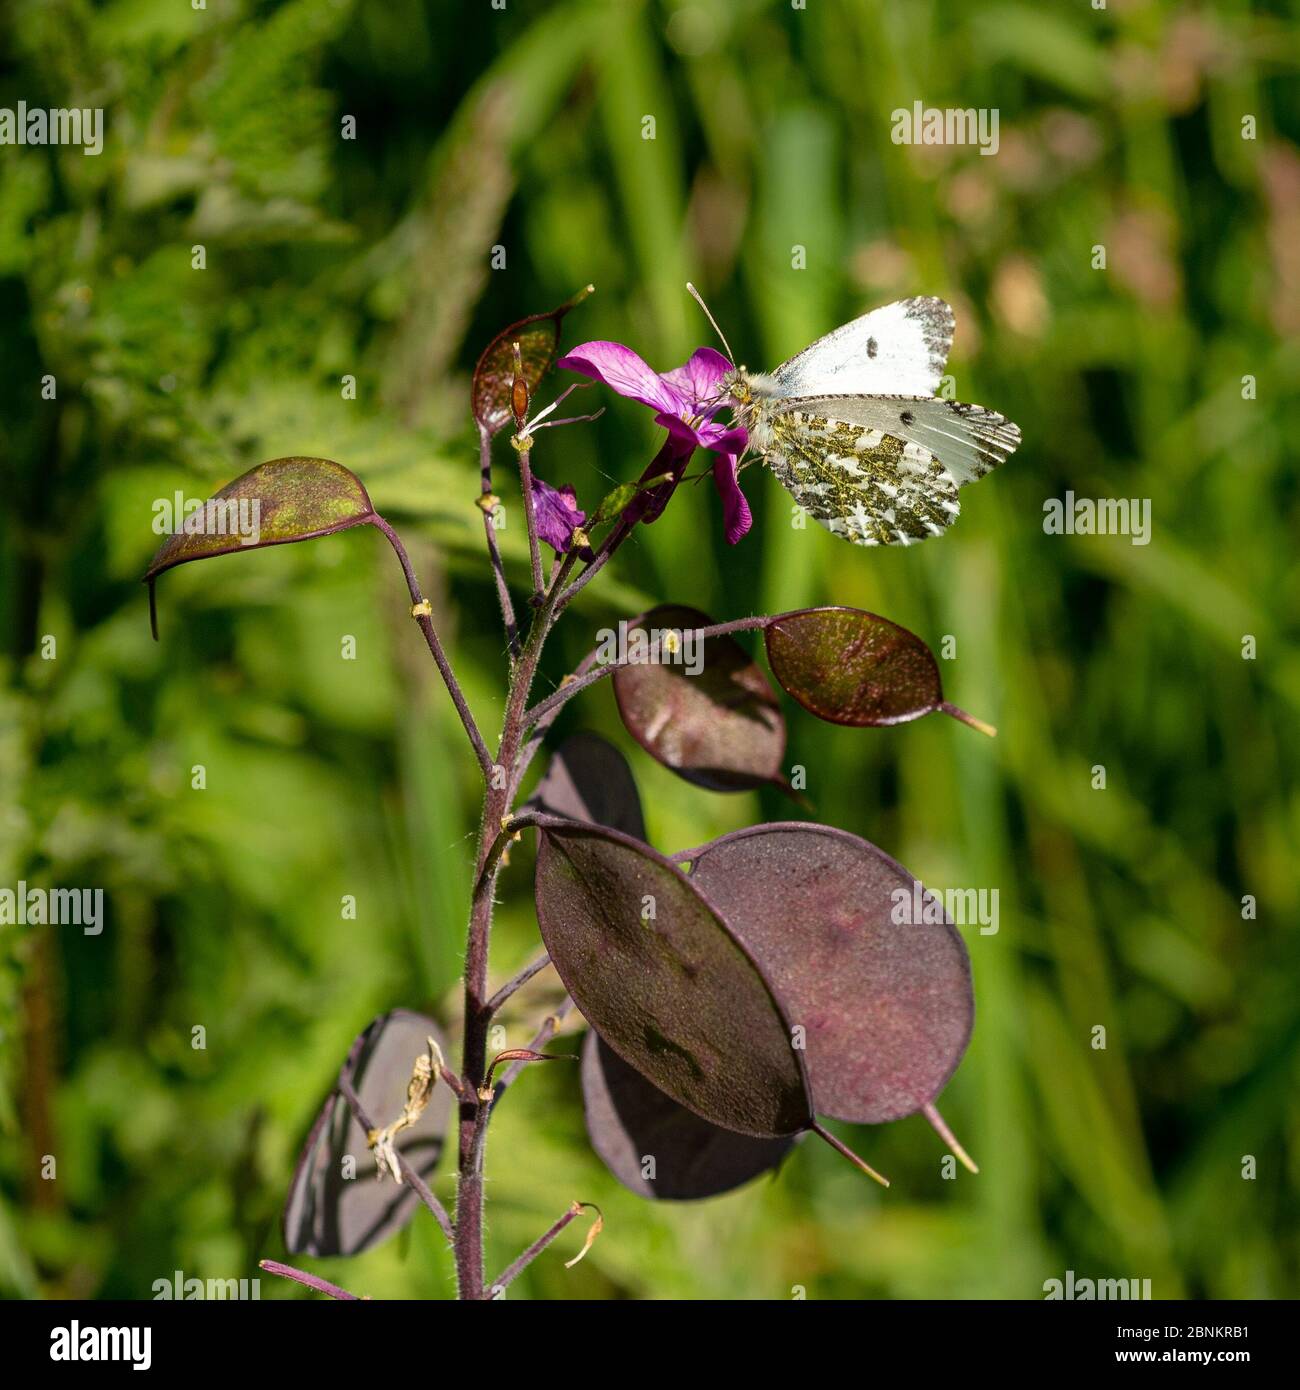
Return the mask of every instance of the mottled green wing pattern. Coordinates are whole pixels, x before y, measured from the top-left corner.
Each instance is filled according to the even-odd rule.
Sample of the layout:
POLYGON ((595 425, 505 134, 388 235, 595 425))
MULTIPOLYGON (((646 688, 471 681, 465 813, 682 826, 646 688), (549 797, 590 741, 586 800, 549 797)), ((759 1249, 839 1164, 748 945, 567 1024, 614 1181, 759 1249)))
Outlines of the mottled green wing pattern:
POLYGON ((882 431, 798 411, 780 411, 770 417, 771 442, 764 451, 764 460, 798 503, 831 533, 860 545, 909 544, 941 533, 958 515, 957 483, 947 469, 926 448, 882 431))

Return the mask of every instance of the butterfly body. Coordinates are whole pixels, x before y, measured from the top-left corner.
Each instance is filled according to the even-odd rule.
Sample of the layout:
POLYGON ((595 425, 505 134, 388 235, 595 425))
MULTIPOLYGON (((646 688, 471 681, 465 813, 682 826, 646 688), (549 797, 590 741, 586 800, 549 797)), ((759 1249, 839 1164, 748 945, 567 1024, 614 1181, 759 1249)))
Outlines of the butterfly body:
POLYGON ((941 533, 959 514, 958 487, 978 479, 1005 460, 1020 442, 1019 428, 994 411, 936 396, 955 325, 951 309, 939 299, 915 298, 882 307, 830 333, 768 375, 737 368, 720 383, 732 402, 736 422, 747 430, 749 442, 799 504, 831 532, 860 545, 905 544, 941 533))

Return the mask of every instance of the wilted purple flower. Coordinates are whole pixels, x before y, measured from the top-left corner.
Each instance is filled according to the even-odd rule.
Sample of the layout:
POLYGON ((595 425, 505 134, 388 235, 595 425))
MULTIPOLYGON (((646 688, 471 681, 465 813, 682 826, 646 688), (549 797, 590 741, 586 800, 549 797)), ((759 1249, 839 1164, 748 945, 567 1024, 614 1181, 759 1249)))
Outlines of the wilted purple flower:
POLYGON ((736 479, 737 459, 748 443, 745 429, 716 423, 713 418, 726 402, 719 383, 734 368, 722 354, 711 348, 699 348, 683 366, 662 374, 656 373, 631 349, 615 342, 593 341, 575 348, 556 364, 600 381, 622 395, 654 409, 656 422, 668 430, 668 439, 642 477, 642 481, 671 474, 671 481, 638 497, 624 514, 624 519, 653 521, 662 511, 697 446, 718 454, 713 466, 713 480, 723 503, 726 540, 734 545, 747 533, 752 523, 750 509, 736 479))
POLYGON ((538 537, 559 553, 567 552, 571 543, 574 530, 584 524, 587 514, 578 508, 575 489, 571 484, 557 489, 533 474, 532 481, 533 508, 538 537))

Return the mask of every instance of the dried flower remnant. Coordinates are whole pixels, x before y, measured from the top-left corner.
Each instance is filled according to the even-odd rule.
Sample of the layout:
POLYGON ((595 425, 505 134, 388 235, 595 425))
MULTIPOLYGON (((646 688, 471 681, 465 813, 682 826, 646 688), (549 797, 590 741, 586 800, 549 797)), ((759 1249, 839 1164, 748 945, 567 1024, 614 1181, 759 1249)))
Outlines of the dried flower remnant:
MULTIPOLYGON (((441 1036, 433 1019, 401 1008, 377 1018, 356 1038, 306 1138, 284 1207, 281 1227, 286 1249, 292 1254, 347 1256, 366 1250, 400 1230, 417 1212, 423 1196, 407 1182, 397 1189, 347 1177, 346 1161, 365 1154, 371 1126, 406 1107, 412 1071, 411 1059, 422 1045, 428 1051, 428 1039, 441 1036), (358 1118, 354 1100, 366 1119, 358 1118)), ((417 1178, 429 1178, 441 1155, 451 1110, 449 1090, 435 1086, 415 1124, 393 1132, 391 1153, 400 1172, 403 1159, 417 1178)))
POLYGON ((415 1058, 407 1091, 406 1101, 401 1116, 381 1129, 371 1130, 367 1136, 368 1145, 374 1150, 376 1161, 376 1180, 382 1180, 386 1172, 396 1181, 401 1181, 399 1166, 393 1142, 398 1133, 415 1125, 428 1106, 437 1077, 444 1065, 441 1050, 435 1038, 431 1035, 426 1038, 427 1052, 415 1058))

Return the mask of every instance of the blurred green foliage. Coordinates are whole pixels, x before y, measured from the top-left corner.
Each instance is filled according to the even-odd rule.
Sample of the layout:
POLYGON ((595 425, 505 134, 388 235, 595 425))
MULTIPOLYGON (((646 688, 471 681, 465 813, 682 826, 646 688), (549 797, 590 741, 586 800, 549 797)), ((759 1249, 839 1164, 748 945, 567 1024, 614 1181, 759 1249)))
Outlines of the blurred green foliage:
MULTIPOLYGON (((895 1183, 882 1193, 819 1145, 803 1145, 778 1177, 703 1206, 649 1206, 616 1186, 585 1145, 575 1067, 532 1068, 499 1111, 489 1152, 489 1266, 498 1269, 577 1197, 602 1204, 606 1231, 584 1263, 566 1272, 581 1226, 529 1269, 512 1297, 637 1297, 1037 1297, 1052 1276, 1150 1277, 1156 1296, 1294 1296, 1300 1288, 1300 949, 1297 945, 1296 397, 1300 319, 1300 32, 1287 5, 1144 3, 675 3, 268 0, 11 0, 0 18, 0 105, 104 107, 105 149, 0 147, 0 881, 104 887, 107 929, 0 928, 0 1289, 10 1294, 148 1297, 155 1278, 247 1276, 281 1249, 277 1215, 302 1135, 353 1035, 386 1007, 431 1008, 453 1027, 477 793, 475 766, 408 616, 399 572, 371 531, 180 569, 160 583, 162 644, 150 643, 143 588, 155 497, 203 496, 262 458, 315 452, 346 463, 405 533, 483 729, 499 726, 503 655, 482 549, 467 377, 480 346, 503 324, 597 284, 564 336, 626 340, 662 369, 712 337, 682 285, 698 282, 743 362, 767 367, 854 314, 901 294, 941 293, 957 306, 956 395, 1006 411, 1026 440, 1006 469, 963 495, 964 516, 943 540, 895 553, 859 550, 790 523, 790 500, 759 468, 745 474, 756 529, 728 549, 711 488, 686 489, 567 618, 545 665, 555 684, 603 626, 653 598, 697 603, 719 619, 829 600, 876 610, 957 652, 944 668, 948 696, 1002 729, 994 744, 943 718, 877 733, 834 729, 791 711, 791 761, 805 766, 817 817, 873 839, 931 885, 999 889, 999 934, 968 933, 978 998, 975 1040, 942 1105, 983 1171, 943 1181, 938 1142, 918 1117, 850 1137, 895 1183), (999 109, 1000 151, 893 145, 890 112, 917 102, 999 109), (1043 534, 1043 502, 1064 493, 1151 499, 1152 542, 1043 534)), ((790 812, 779 795, 720 797, 690 788, 630 746, 603 686, 570 705, 556 732, 593 725, 629 751, 661 849, 790 812)), ((588 504, 649 461, 658 436, 641 408, 595 391, 603 419, 543 436, 534 466, 588 504)), ((372 1296, 449 1296, 452 1270, 421 1212, 400 1239, 320 1272, 372 1296)), ((506 873, 493 967, 502 979, 536 950, 526 851, 506 873)), ((517 1046, 556 997, 547 971, 505 1018, 517 1046)), ((526 552, 518 524, 501 537, 516 579, 526 552)), ((503 444, 497 489, 519 517, 503 444)), ((264 1297, 302 1295, 264 1277, 264 1297)))

